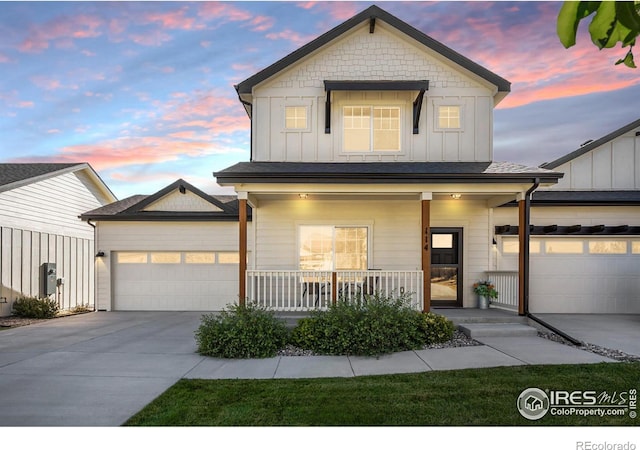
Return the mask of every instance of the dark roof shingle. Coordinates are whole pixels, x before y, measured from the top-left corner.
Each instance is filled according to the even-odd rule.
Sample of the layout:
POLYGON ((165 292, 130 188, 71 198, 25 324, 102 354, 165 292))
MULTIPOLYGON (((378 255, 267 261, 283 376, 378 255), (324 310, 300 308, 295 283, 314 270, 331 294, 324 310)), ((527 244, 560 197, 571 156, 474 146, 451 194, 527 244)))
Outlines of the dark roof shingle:
POLYGON ((71 168, 77 166, 85 164, 83 163, 0 163, 0 186, 4 186, 15 183, 32 179, 38 178, 71 168))

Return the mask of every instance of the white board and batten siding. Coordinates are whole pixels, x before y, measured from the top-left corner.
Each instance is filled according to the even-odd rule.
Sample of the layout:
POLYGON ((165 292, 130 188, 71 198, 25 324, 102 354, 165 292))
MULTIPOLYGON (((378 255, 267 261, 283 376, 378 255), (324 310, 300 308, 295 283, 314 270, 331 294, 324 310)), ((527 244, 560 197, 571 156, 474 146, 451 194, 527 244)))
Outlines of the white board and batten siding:
MULTIPOLYGON (((298 239, 300 225, 364 226, 369 230, 368 263, 370 269, 393 270, 421 270, 421 205, 419 200, 343 200, 289 200, 261 199, 259 208, 253 210, 255 231, 254 264, 256 270, 299 270, 298 239)), ((471 287, 474 282, 481 278, 489 263, 489 214, 484 201, 440 200, 431 203, 431 227, 463 228, 464 290, 464 306, 474 306, 475 300, 471 287)))
MULTIPOLYGON (((226 305, 238 301, 238 263, 234 258, 238 254, 239 228, 237 222, 113 222, 103 221, 98 223, 97 233, 98 245, 106 256, 97 260, 97 309, 107 311, 116 310, 221 311, 226 305)), ((248 244, 252 245, 250 231, 248 244)))
POLYGON ((636 132, 640 131, 639 127, 561 165, 553 170, 566 174, 558 183, 550 189, 559 191, 576 190, 592 190, 599 191, 622 190, 640 190, 640 136, 636 136, 636 132))
POLYGON ((253 96, 252 135, 255 161, 353 162, 364 161, 492 161, 493 89, 485 83, 383 23, 376 24, 375 33, 370 34, 368 24, 356 28, 335 41, 254 88, 253 96), (370 104, 387 104, 400 106, 402 124, 401 151, 371 154, 342 152, 342 105, 370 104), (339 92, 332 92, 332 121, 330 134, 325 134, 325 101, 324 80, 429 80, 429 90, 425 93, 419 125, 420 134, 412 134, 412 108, 417 92, 339 92), (458 130, 439 130, 436 125, 436 113, 438 106, 461 106, 462 128, 458 130), (284 106, 303 106, 308 108, 309 128, 301 131, 284 130, 284 106))
POLYGON ((10 315, 13 303, 20 296, 40 296, 40 265, 45 262, 56 263, 58 278, 64 278, 64 285, 59 288, 56 296, 62 308, 69 308, 78 305, 94 305, 93 259, 95 254, 93 228, 78 218, 80 214, 104 205, 107 201, 83 172, 71 172, 22 186, 0 193, 0 264, 1 290, 0 316, 10 315))

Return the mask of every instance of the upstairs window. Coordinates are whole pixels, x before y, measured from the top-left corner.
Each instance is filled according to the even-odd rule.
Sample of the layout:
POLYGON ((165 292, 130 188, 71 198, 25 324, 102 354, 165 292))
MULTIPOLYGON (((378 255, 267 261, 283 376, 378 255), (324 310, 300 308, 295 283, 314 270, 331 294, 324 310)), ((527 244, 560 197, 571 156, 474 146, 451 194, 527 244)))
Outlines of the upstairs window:
POLYGON ((460 106, 438 106, 438 128, 443 129, 461 129, 461 115, 460 106))
POLYGON ((308 130, 308 106, 285 106, 285 129, 289 131, 301 131, 308 130))
POLYGON ((400 151, 400 108, 393 106, 344 106, 343 111, 343 128, 344 144, 343 148, 345 152, 363 152, 400 151))

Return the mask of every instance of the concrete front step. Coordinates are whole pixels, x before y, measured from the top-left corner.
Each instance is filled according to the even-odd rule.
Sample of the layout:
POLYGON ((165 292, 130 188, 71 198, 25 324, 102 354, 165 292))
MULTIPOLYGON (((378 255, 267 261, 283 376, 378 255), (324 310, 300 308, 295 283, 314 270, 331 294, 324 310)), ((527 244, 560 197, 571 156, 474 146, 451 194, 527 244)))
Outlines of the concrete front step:
POLYGON ((537 330, 533 327, 524 324, 516 323, 463 323, 458 326, 459 330, 469 337, 473 338, 480 337, 514 337, 537 336, 537 330))

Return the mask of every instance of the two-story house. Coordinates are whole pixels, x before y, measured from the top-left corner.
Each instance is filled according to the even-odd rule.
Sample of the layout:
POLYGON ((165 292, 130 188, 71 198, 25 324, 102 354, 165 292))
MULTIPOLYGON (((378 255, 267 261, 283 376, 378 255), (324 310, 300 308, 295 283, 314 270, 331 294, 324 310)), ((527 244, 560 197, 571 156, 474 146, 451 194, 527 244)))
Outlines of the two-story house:
POLYGON ((251 120, 251 158, 214 174, 219 184, 234 187, 238 197, 210 196, 181 179, 150 196, 134 196, 83 214, 96 228, 96 290, 98 310, 220 310, 227 304, 250 299, 277 310, 306 310, 326 306, 341 297, 381 292, 410 295, 415 308, 427 310, 435 306, 476 307, 473 283, 490 278, 500 293, 494 305, 524 312, 640 313, 640 121, 635 121, 540 168, 493 161, 493 109, 510 91, 510 83, 374 5, 237 85, 239 99, 251 120))
MULTIPOLYGON (((486 278, 485 272, 495 266, 493 208, 516 200, 519 204, 520 248, 528 252, 528 197, 536 187, 554 185, 563 174, 550 170, 492 161, 493 109, 510 91, 510 83, 374 5, 237 85, 238 96, 251 119, 251 159, 215 173, 219 185, 235 187, 239 200, 239 296, 285 310, 324 306, 342 295, 377 291, 411 294, 416 306, 426 310, 437 305, 474 307, 473 282, 486 278), (252 209, 252 236, 248 236, 245 213, 248 204, 252 209)), ((527 298, 527 258, 519 264, 520 298, 510 300, 524 312, 527 298)))

